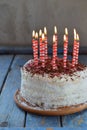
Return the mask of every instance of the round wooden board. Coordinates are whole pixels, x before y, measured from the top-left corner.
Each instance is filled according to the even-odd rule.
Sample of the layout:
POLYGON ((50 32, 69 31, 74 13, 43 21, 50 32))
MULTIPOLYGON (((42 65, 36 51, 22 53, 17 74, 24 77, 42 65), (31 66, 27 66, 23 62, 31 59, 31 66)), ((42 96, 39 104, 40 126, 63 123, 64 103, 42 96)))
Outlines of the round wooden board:
POLYGON ((82 110, 87 109, 87 104, 86 103, 78 105, 66 107, 62 107, 57 109, 47 109, 45 110, 41 108, 36 106, 32 106, 31 104, 26 102, 27 101, 21 100, 20 91, 21 90, 17 90, 14 96, 14 99, 16 103, 19 107, 25 111, 27 111, 27 112, 39 115, 52 116, 66 115, 71 114, 82 111, 82 110))

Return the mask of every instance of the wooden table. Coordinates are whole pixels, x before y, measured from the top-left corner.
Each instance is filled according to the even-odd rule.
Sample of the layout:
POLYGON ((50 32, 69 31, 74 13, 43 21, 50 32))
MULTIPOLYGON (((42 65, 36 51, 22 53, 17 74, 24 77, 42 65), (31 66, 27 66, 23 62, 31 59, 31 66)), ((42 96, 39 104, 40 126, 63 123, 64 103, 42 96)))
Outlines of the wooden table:
MULTIPOLYGON (((33 57, 29 55, 0 55, 0 130, 1 130, 5 129, 8 130, 9 126, 10 128, 11 126, 12 130, 22 130, 24 129, 24 127, 28 130, 28 128, 35 130, 37 129, 38 130, 42 129, 51 130, 56 130, 61 128, 62 127, 64 128, 62 129, 71 128, 83 128, 87 127, 87 110, 84 111, 76 114, 65 116, 54 116, 56 117, 39 116, 35 115, 25 112, 16 106, 15 101, 14 103, 14 98, 13 98, 15 93, 18 88, 20 88, 21 81, 20 76, 20 67, 24 65, 23 64, 31 58, 33 57), (2 128, 3 126, 3 129, 2 128), (14 129, 13 128, 14 126, 14 129)), ((80 55, 80 58, 79 58, 81 62, 87 64, 87 56, 85 55, 80 55)))

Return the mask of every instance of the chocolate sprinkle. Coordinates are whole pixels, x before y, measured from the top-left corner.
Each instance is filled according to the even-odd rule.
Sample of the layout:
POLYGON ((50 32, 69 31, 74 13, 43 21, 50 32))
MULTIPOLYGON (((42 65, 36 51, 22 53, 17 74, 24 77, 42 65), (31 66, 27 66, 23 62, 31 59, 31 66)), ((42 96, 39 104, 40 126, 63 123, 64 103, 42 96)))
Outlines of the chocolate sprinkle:
POLYGON ((80 71, 81 71, 85 69, 87 67, 85 65, 78 63, 73 69, 72 64, 73 63, 69 60, 67 60, 67 66, 65 69, 63 66, 63 59, 61 58, 56 58, 57 69, 55 70, 53 69, 52 64, 52 58, 48 58, 45 62, 45 68, 42 67, 42 63, 39 59, 38 61, 38 65, 37 67, 34 63, 34 60, 31 60, 33 61, 29 63, 24 66, 24 67, 26 70, 27 71, 32 73, 32 77, 34 74, 39 74, 43 76, 45 75, 43 74, 47 74, 52 78, 55 76, 60 77, 61 73, 62 75, 67 74, 71 76, 75 73, 73 72, 80 71))

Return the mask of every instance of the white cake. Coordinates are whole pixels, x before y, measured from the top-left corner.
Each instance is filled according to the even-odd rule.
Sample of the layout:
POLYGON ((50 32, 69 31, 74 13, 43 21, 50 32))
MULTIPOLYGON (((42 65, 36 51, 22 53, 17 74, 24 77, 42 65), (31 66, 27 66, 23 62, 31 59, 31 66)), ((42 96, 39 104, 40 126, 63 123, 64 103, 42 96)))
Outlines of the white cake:
POLYGON ((21 89, 20 93, 21 95, 25 100, 33 105, 39 106, 40 107, 44 109, 50 109, 62 107, 77 105, 82 104, 87 102, 87 68, 85 65, 79 64, 73 69, 71 66, 71 62, 69 61, 67 61, 67 66, 66 70, 63 69, 62 60, 63 59, 57 59, 57 65, 58 69, 54 71, 51 67, 52 66, 50 61, 52 61, 49 59, 46 64, 46 66, 45 68, 41 68, 40 62, 38 66, 38 67, 35 68, 33 61, 34 60, 29 60, 21 69, 21 89))

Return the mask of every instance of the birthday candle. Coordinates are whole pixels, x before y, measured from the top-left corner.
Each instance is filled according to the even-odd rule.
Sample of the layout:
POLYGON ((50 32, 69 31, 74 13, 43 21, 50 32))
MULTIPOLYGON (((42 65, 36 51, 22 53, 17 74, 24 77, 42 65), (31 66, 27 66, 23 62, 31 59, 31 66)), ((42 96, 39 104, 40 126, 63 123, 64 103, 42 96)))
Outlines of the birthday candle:
POLYGON ((75 67, 76 61, 76 51, 77 47, 76 34, 76 29, 74 29, 74 39, 73 52, 73 56, 72 63, 72 67, 75 67))
POLYGON ((32 36, 32 44, 33 52, 34 62, 35 60, 35 31, 33 29, 32 36))
POLYGON ((45 59, 48 59, 48 49, 47 36, 47 31, 46 27, 44 27, 44 31, 45 39, 45 59))
POLYGON ((42 66, 44 69, 45 65, 45 37, 43 32, 42 37, 42 57, 41 55, 42 66))
POLYGON ((53 35, 53 58, 52 63, 53 69, 56 69, 57 68, 56 61, 57 48, 56 43, 56 37, 57 36, 53 35))
POLYGON ((38 65, 38 33, 36 31, 35 38, 35 51, 34 54, 35 52, 34 59, 35 65, 38 65))
POLYGON ((42 52, 42 30, 40 28, 39 33, 39 48, 40 56, 40 60, 41 62, 42 52))
POLYGON ((78 60, 79 52, 79 35, 77 33, 76 37, 77 43, 76 56, 76 66, 78 64, 78 60))
POLYGON ((66 35, 64 35, 64 53, 63 62, 64 68, 66 68, 67 58, 67 50, 68 46, 67 39, 66 35))
POLYGON ((32 46, 33 48, 33 44, 35 40, 35 31, 33 29, 32 36, 32 46))

